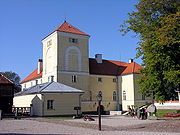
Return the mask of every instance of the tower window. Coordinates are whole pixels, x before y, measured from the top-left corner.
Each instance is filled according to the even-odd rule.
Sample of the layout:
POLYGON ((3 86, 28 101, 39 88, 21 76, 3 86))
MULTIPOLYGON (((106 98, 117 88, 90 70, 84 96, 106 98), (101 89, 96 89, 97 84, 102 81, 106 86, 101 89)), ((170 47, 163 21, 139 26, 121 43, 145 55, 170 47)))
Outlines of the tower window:
POLYGON ((72 82, 75 83, 77 82, 77 77, 78 76, 74 75, 72 77, 72 82))
POLYGON ((98 82, 102 82, 102 78, 98 77, 97 80, 98 82))
POLYGON ((52 40, 50 40, 47 42, 47 46, 53 45, 52 44, 52 40))
POLYGON ((74 43, 78 43, 78 39, 73 38, 69 38, 69 42, 74 43))

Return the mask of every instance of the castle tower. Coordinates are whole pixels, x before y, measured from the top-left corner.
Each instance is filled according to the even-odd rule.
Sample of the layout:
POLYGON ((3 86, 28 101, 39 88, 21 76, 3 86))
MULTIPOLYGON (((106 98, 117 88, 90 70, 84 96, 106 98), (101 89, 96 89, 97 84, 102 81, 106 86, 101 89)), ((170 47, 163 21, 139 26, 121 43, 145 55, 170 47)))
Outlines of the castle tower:
POLYGON ((88 97, 89 81, 89 38, 90 36, 81 31, 65 21, 64 23, 52 32, 52 33, 42 40, 43 46, 43 61, 44 59, 43 66, 43 82, 46 82, 53 79, 53 80, 78 89, 84 90, 85 92, 84 100, 88 100, 89 96, 88 97))

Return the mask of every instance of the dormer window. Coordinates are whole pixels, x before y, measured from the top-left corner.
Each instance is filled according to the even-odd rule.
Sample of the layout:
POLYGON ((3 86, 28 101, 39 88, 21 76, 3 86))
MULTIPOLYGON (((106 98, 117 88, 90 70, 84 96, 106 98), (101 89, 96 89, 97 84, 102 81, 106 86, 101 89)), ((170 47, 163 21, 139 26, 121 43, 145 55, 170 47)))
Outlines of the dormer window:
POLYGON ((69 42, 74 43, 78 43, 78 39, 73 38, 69 38, 69 42))

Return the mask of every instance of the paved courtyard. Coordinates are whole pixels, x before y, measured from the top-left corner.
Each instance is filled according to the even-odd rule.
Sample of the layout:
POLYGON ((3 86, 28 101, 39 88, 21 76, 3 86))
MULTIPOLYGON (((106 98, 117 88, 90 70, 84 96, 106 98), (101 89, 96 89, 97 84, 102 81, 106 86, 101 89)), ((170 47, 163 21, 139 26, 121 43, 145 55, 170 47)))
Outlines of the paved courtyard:
POLYGON ((170 120, 172 119, 166 120, 141 120, 135 119, 128 117, 116 116, 112 116, 114 117, 103 117, 102 120, 102 131, 98 131, 98 121, 96 117, 94 121, 85 121, 82 119, 72 119, 68 120, 56 119, 32 118, 23 119, 19 120, 9 119, 4 119, 0 121, 0 134, 45 134, 74 135, 179 135, 180 133, 180 119, 170 120))

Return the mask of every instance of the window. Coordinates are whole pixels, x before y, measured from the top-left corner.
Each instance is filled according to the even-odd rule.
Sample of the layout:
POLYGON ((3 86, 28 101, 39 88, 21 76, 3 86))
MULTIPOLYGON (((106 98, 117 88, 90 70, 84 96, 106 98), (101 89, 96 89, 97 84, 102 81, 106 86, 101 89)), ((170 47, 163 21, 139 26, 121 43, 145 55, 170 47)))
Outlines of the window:
POLYGON ((98 82, 102 82, 102 78, 98 77, 97 80, 98 82))
POLYGON ((54 100, 47 100, 47 108, 48 110, 53 109, 54 109, 53 102, 54 104, 54 100))
POLYGON ((38 80, 34 80, 37 82, 35 82, 37 86, 38 83, 38 80))
POLYGON ((142 100, 145 100, 145 95, 143 91, 142 96, 142 100))
POLYGON ((24 88, 26 88, 26 84, 24 84, 24 88))
POLYGON ((72 77, 72 82, 75 83, 77 82, 77 77, 78 76, 74 75, 72 77))
POLYGON ((74 43, 78 43, 78 39, 73 38, 69 38, 69 42, 74 43))
POLYGON ((92 91, 89 91, 90 97, 90 101, 92 101, 92 91))
POLYGON ((99 91, 98 94, 102 96, 102 91, 99 91))
POLYGON ((117 79, 115 78, 113 78, 113 82, 117 82, 117 79))
POLYGON ((123 100, 126 100, 126 93, 127 92, 123 91, 123 100))
POLYGON ((53 45, 52 44, 52 40, 50 40, 47 42, 47 46, 53 45))
POLYGON ((114 91, 113 94, 113 101, 116 101, 116 91, 114 91))

